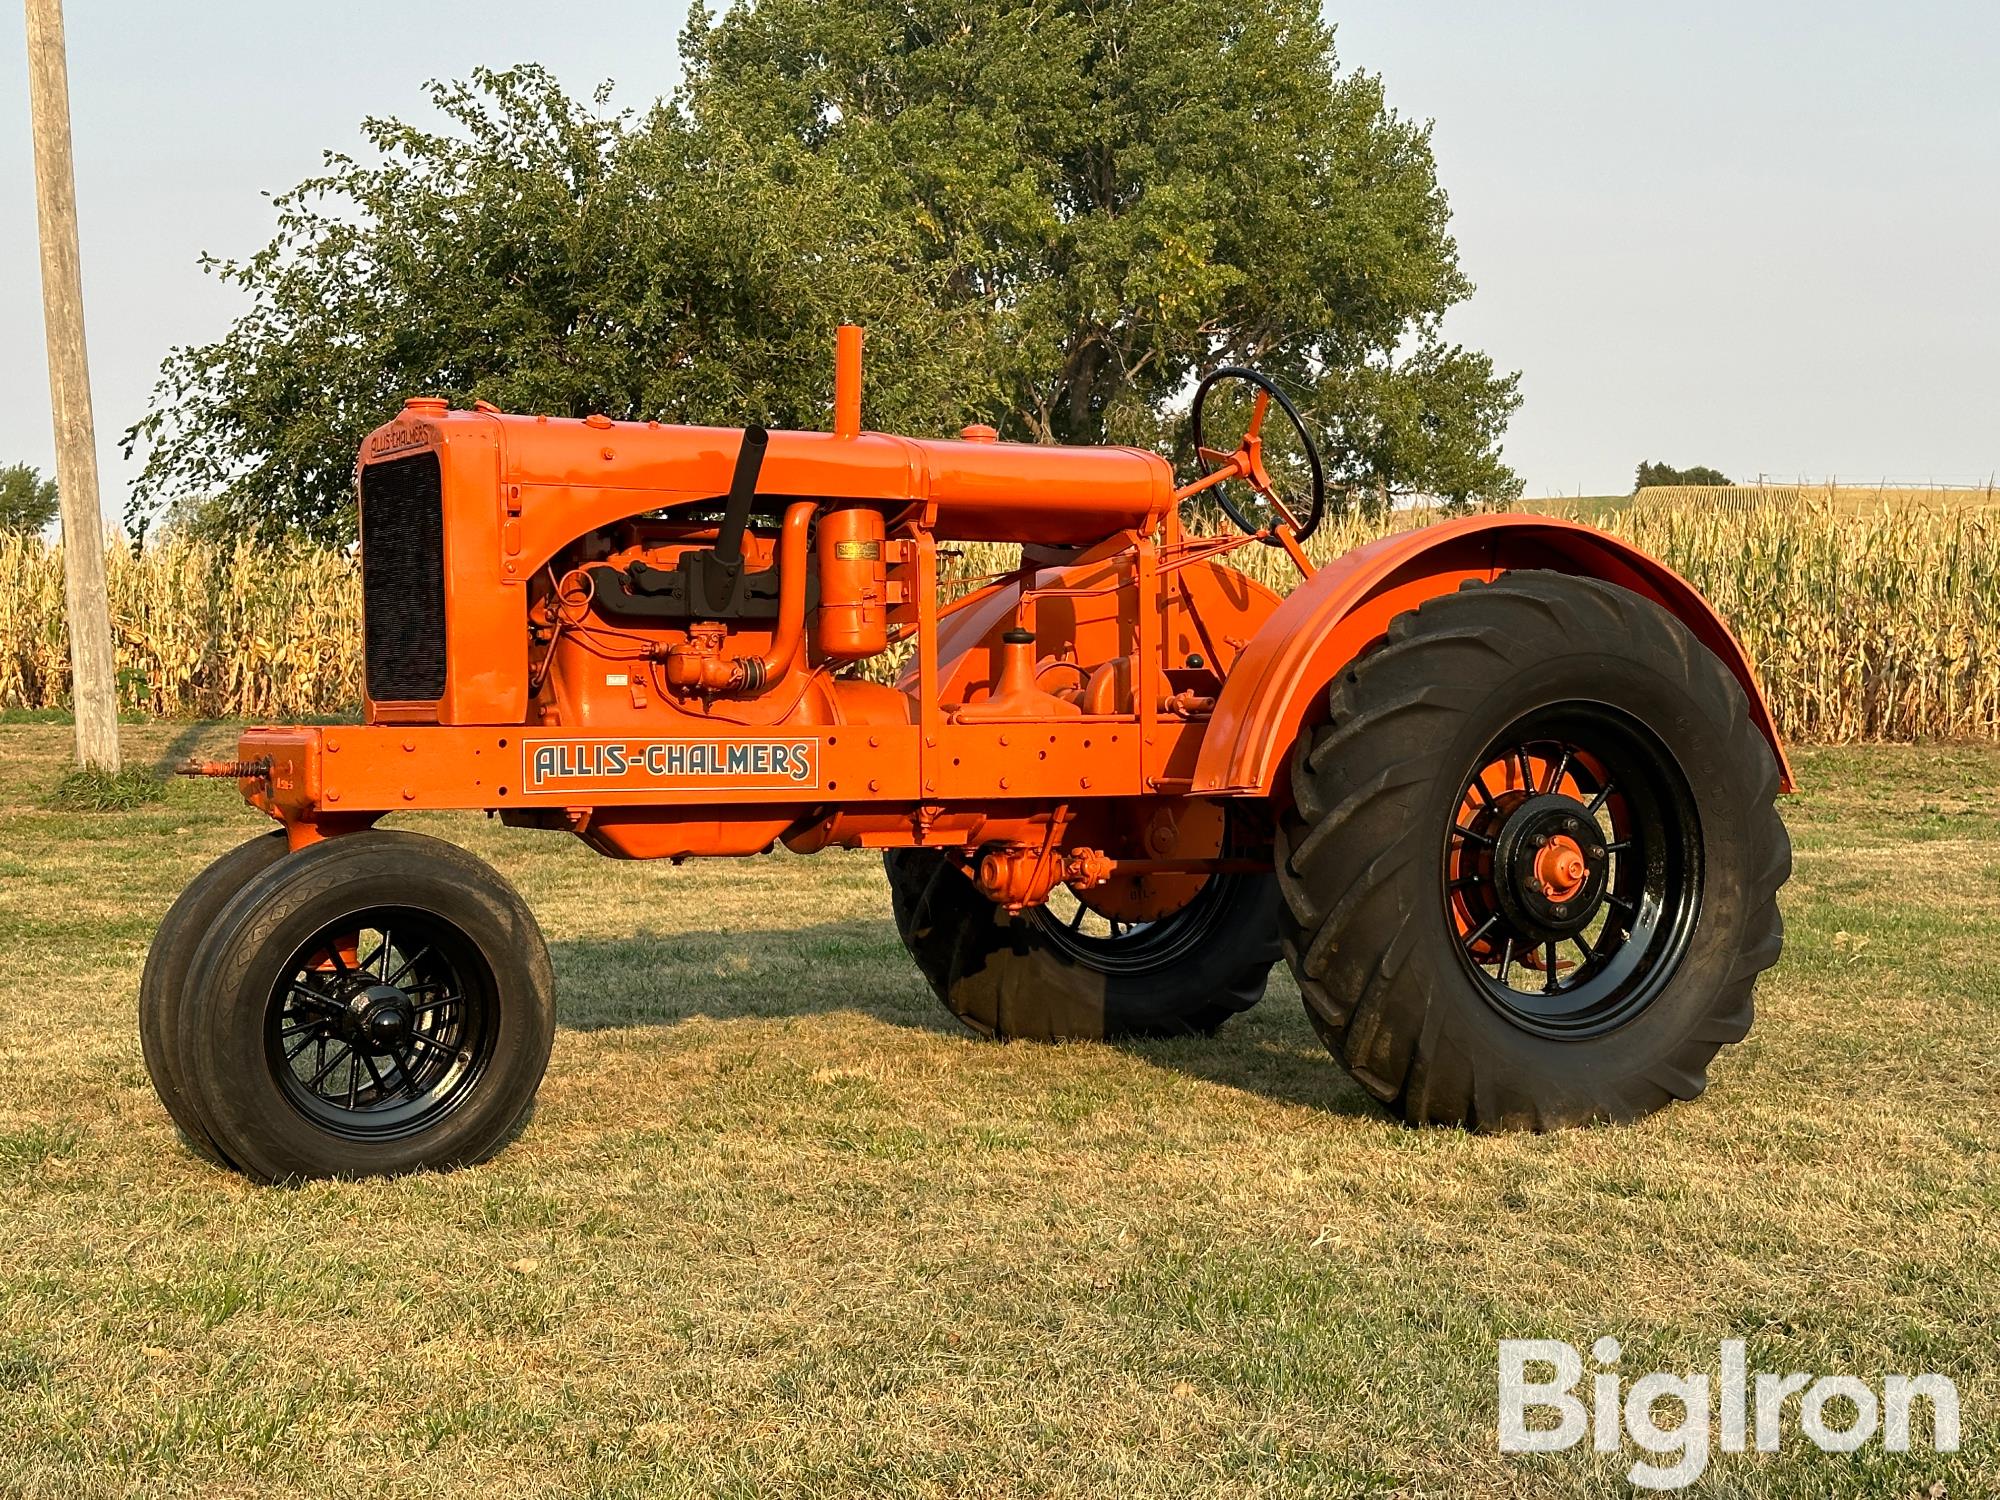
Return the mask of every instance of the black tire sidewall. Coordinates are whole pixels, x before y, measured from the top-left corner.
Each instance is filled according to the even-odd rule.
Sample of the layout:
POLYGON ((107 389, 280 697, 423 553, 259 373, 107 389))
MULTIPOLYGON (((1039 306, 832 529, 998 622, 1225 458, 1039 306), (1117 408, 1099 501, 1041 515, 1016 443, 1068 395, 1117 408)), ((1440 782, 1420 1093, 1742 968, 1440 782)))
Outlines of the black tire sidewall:
MULTIPOLYGON (((1329 683, 1326 715, 1303 728, 1292 757, 1289 804, 1280 812, 1279 855, 1286 947, 1315 1029, 1361 1084, 1411 1122, 1544 1129, 1604 1120, 1629 1121, 1704 1091, 1714 1053, 1746 1035, 1754 1019, 1753 983, 1783 950, 1776 894, 1790 870, 1790 842, 1775 807, 1780 767, 1735 673, 1658 602, 1604 580, 1521 569, 1434 598, 1392 619, 1383 638, 1329 683), (1448 836, 1469 778, 1549 712, 1557 723, 1571 710, 1618 719, 1668 779, 1666 814, 1701 856, 1693 924, 1645 959, 1655 964, 1641 1008, 1598 1033, 1546 1034, 1509 1012, 1464 955, 1445 891, 1448 836)), ((1579 746, 1591 750, 1594 730, 1577 727, 1579 746)), ((1623 760, 1609 740, 1596 748, 1623 760)))
POLYGON ((235 847, 212 862, 190 882, 165 915, 148 950, 139 985, 138 1026, 143 1061, 162 1104, 193 1150, 216 1165, 230 1165, 206 1130, 184 1084, 178 1058, 179 1021, 188 975, 201 941, 219 913, 244 885, 289 853, 283 829, 275 829, 235 847))
POLYGON ((245 1172, 268 1181, 382 1175, 476 1162, 503 1145, 530 1107, 549 1058, 554 1030, 553 975, 540 933, 517 893, 496 873, 453 845, 411 834, 370 832, 319 843, 287 856, 239 892, 214 922, 193 963, 180 1034, 182 1068, 209 1134, 245 1172), (315 933, 348 914, 376 906, 420 909, 457 927, 480 952, 489 970, 495 1034, 482 1074, 465 1098, 433 1125, 410 1136, 384 1141, 354 1141, 323 1131, 293 1105, 272 1073, 265 1042, 266 1015, 279 971, 315 933))
POLYGON ((900 850, 887 857, 899 931, 921 970, 948 1009, 973 1030, 990 1037, 1045 1041, 1204 1034, 1256 1002, 1280 953, 1277 936, 1279 898, 1274 876, 1225 874, 1210 928, 1212 940, 1158 968, 1129 972, 1101 969, 1059 946, 1038 923, 990 901, 948 857, 933 850, 900 850))

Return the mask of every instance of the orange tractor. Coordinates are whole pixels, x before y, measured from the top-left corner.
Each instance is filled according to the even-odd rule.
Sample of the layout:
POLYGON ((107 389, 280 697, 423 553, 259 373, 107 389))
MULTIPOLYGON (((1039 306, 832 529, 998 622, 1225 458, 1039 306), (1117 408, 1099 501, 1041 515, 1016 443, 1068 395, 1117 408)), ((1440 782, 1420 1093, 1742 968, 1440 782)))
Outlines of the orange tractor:
POLYGON ((1674 572, 1607 535, 1548 517, 1482 514, 1391 536, 1315 569, 1302 545, 1322 519, 1326 486, 1304 422, 1277 386, 1248 370, 1217 371, 1194 398, 1202 476, 1183 486, 1155 452, 1002 444, 984 427, 938 442, 862 430, 860 331, 841 330, 833 432, 747 431, 514 415, 417 398, 363 443, 358 473, 366 651, 363 724, 249 729, 233 762, 204 764, 282 826, 216 861, 166 915, 141 982, 141 1040, 159 1095, 196 1150, 260 1180, 382 1173, 476 1161, 499 1149, 526 1114, 551 1052, 555 980, 535 919, 505 879, 450 843, 374 825, 404 809, 483 809, 516 826, 566 829, 613 857, 657 859, 864 847, 882 849, 896 924, 918 967, 948 1009, 988 1036, 1045 1040, 1207 1032, 1258 1000, 1281 953, 1328 1048, 1403 1119, 1492 1129, 1632 1119, 1703 1090, 1709 1059, 1751 1025, 1753 978, 1778 958, 1789 841, 1772 805, 1789 772, 1749 662, 1713 610, 1674 572), (964 540, 1022 544, 1019 566, 941 602, 940 555, 964 540), (1246 545, 1280 548, 1302 577, 1284 598, 1227 564, 1246 545), (1198 495, 1218 502, 1234 529, 1192 536, 1182 513, 1198 495), (859 670, 900 645, 908 662, 892 685, 859 670))

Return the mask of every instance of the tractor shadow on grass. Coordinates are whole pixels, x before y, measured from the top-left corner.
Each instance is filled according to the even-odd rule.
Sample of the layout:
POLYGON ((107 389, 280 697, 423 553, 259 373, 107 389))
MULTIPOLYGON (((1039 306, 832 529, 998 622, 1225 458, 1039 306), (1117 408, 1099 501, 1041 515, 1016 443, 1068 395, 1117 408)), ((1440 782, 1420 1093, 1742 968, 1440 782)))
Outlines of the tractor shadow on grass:
MULTIPOLYGON (((628 937, 571 939, 550 943, 558 987, 557 1020, 564 1028, 584 1032, 645 1026, 671 1027, 697 1018, 774 1020, 846 1013, 945 1037, 966 1038, 971 1034, 942 1007, 914 967, 890 922, 849 921, 790 928, 672 931, 642 926, 628 937)), ((1388 1120, 1319 1043, 1280 964, 1264 1001, 1211 1036, 1113 1043, 1120 1052, 1163 1070, 1289 1105, 1346 1116, 1388 1120)))
POLYGON ((1340 1116, 1377 1120, 1387 1128, 1391 1122, 1380 1106, 1357 1085, 1311 1031, 1293 995, 1280 991, 1269 994, 1249 1013, 1230 1020, 1214 1036, 1118 1043, 1119 1048, 1152 1064, 1209 1083, 1252 1094, 1279 1103, 1340 1116))

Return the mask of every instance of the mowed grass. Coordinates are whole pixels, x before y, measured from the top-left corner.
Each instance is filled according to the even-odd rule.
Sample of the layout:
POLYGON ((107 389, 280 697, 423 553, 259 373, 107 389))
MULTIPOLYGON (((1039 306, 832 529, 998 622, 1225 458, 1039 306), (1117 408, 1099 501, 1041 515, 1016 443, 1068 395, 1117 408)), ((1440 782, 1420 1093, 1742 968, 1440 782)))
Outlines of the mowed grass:
MULTIPOLYGON (((1709 1095, 1637 1127, 1498 1139, 1402 1128, 1378 1113, 1320 1049, 1282 972, 1263 1005, 1212 1040, 1127 1046, 996 1046, 958 1031, 915 977, 891 928, 878 860, 858 854, 667 868, 604 862, 561 835, 506 831, 473 817, 408 819, 492 858, 539 912, 556 958, 562 1025, 538 1110, 521 1139, 487 1167, 393 1181, 261 1190, 205 1166, 178 1141, 145 1080, 134 1030, 136 979, 154 923, 188 878, 258 826, 226 786, 178 782, 156 806, 96 815, 46 810, 68 743, 63 725, 0 725, 0 1493, 507 1497, 549 1495, 1615 1495, 1636 1452, 1503 1459, 1495 1450, 1495 1344, 1500 1337, 1621 1338, 1626 1371, 1714 1367, 1719 1338, 1745 1338, 1756 1370, 1949 1373, 1964 1396, 1963 1452, 1821 1456, 1790 1425, 1780 1455, 1717 1455, 1695 1493, 1738 1496, 1988 1494, 1993 1486, 2000 1271, 2000 752, 1901 748, 1801 753, 1787 959, 1762 987, 1757 1031, 1718 1063, 1709 1095)), ((161 763, 228 744, 226 730, 128 728, 130 754, 161 763)))

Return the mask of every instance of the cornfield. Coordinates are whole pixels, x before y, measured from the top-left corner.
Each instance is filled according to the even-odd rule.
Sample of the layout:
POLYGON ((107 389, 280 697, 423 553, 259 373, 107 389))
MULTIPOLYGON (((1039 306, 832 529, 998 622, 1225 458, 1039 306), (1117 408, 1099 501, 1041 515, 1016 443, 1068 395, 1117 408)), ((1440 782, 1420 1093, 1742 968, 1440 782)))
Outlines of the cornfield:
MULTIPOLYGON (((1904 506, 1882 514, 1855 514, 1823 496, 1775 497, 1742 509, 1658 497, 1604 517, 1601 524, 1672 565, 1716 603, 1751 652, 1786 736, 1804 742, 2000 738, 2000 513, 1972 507, 1904 506)), ((359 587, 353 560, 344 553, 170 540, 137 555, 118 545, 109 552, 109 587, 124 708, 163 717, 299 718, 352 712, 359 700, 359 587)), ((0 709, 63 707, 68 692, 60 549, 13 536, 0 539, 0 709)), ((1406 514, 1380 524, 1349 518, 1329 522, 1310 549, 1321 559, 1428 518, 1406 514)), ((1012 565, 1012 549, 974 544, 949 561, 945 577, 962 582, 1012 565)), ((1288 563, 1274 550, 1254 545, 1234 553, 1232 563, 1282 591, 1296 582, 1288 563)))
POLYGON ((1822 506, 1839 515, 1883 517, 1915 507, 1935 509, 1990 508, 2000 503, 2000 488, 1991 482, 1983 486, 1917 486, 1817 484, 1772 484, 1716 486, 1650 486, 1637 491, 1633 506, 1674 508, 1686 506, 1751 512, 1772 506, 1822 506))
MULTIPOLYGON (((228 717, 290 719, 338 713, 358 706, 360 691, 360 593, 357 569, 347 554, 314 548, 222 547, 171 539, 136 555, 120 544, 107 551, 107 579, 121 706, 125 711, 171 718, 228 717)), ((60 549, 31 538, 0 535, 0 708, 66 708, 70 689, 60 549)))
POLYGON ((1841 516, 1819 501, 1804 507, 1769 506, 1722 515, 1700 506, 1640 507, 1611 519, 1607 528, 1664 560, 1695 584, 1728 620, 1756 664, 1783 733, 1802 742, 2000 739, 2000 511, 1908 508, 1869 517, 1841 516))

